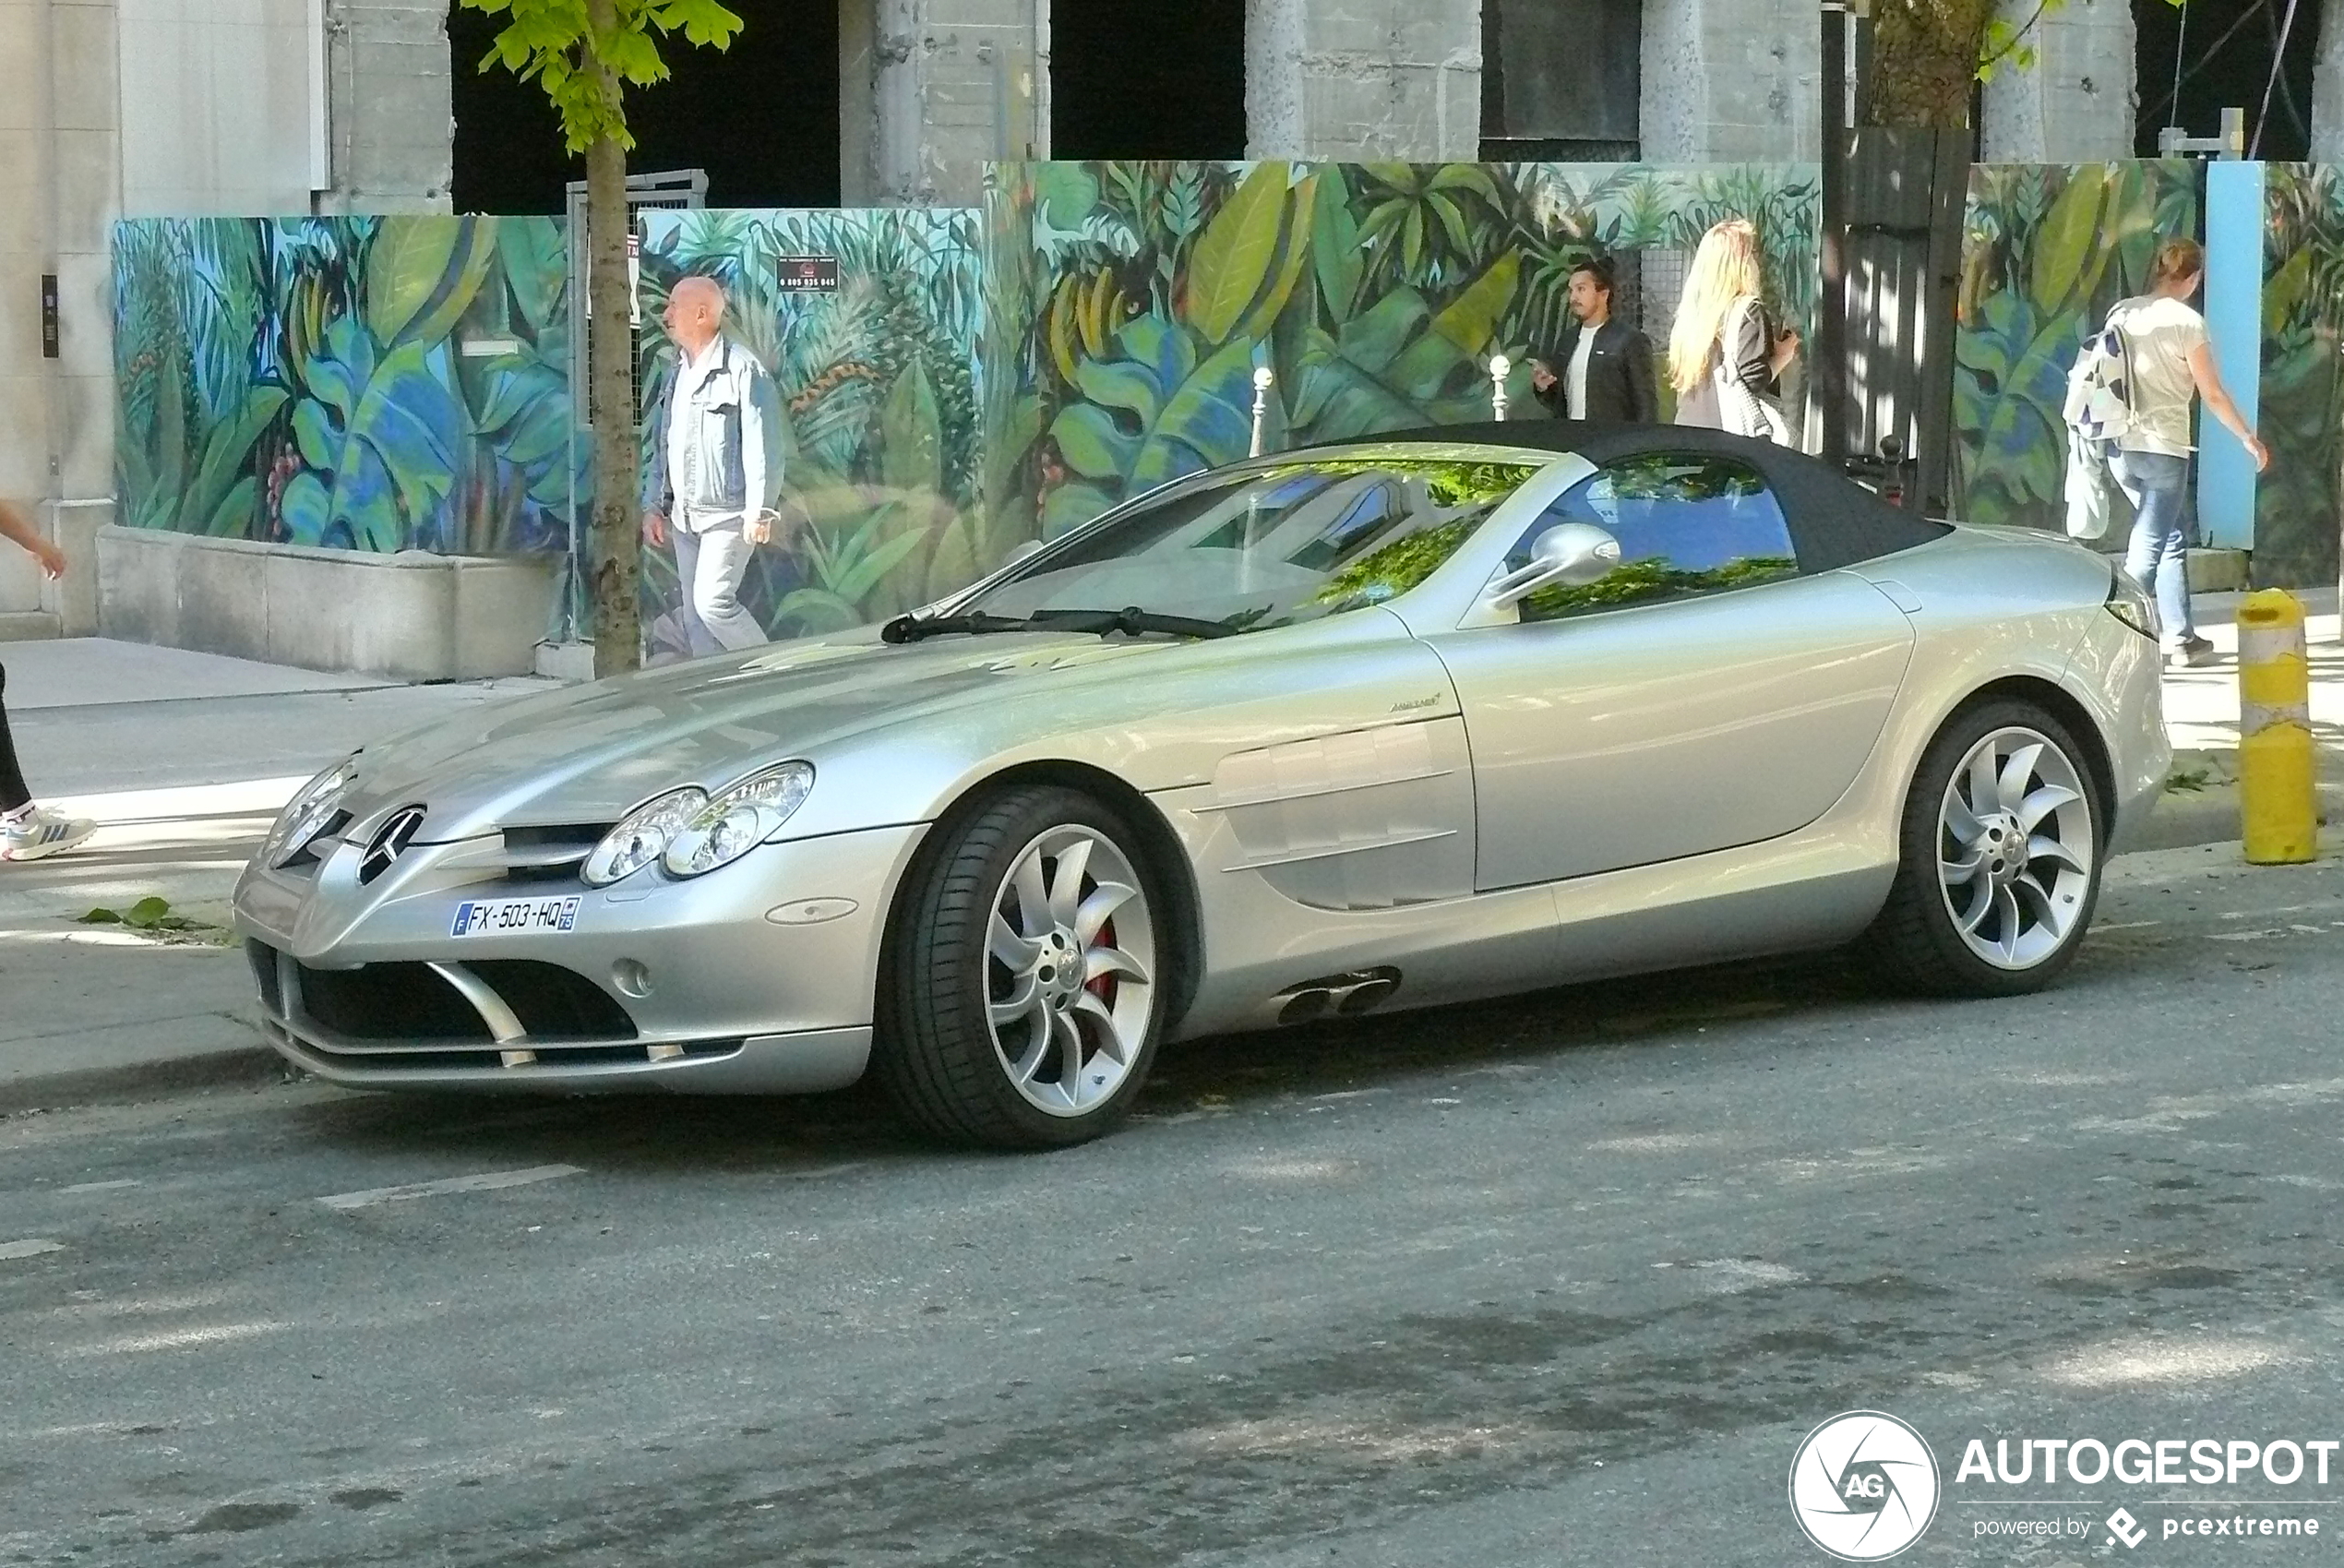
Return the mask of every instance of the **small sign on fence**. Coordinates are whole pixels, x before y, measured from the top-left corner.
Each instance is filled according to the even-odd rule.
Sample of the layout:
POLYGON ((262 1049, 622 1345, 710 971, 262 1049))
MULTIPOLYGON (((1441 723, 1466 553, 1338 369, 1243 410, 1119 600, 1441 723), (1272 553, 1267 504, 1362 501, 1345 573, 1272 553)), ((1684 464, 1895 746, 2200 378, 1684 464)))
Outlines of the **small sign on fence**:
POLYGON ((841 275, 839 258, 830 256, 786 256, 776 258, 777 287, 783 293, 836 293, 840 286, 841 275))

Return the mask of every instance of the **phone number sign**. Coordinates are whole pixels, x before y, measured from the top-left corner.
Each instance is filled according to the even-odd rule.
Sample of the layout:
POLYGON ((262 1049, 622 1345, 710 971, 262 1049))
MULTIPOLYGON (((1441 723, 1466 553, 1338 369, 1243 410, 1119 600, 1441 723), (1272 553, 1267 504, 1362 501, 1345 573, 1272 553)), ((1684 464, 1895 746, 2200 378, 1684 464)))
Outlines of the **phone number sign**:
POLYGON ((776 262, 777 284, 780 291, 785 293, 836 293, 840 286, 840 264, 837 257, 780 257, 776 262))

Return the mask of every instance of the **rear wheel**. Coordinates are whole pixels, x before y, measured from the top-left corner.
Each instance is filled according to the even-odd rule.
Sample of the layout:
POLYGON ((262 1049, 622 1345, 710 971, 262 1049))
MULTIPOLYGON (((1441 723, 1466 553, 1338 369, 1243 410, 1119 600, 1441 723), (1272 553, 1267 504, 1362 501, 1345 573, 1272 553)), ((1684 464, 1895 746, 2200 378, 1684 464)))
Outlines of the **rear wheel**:
POLYGON ((1890 897, 1868 938, 1884 968, 1915 988, 1943 994, 2014 995, 2049 985, 2071 963, 2091 918, 2100 881, 2103 811, 2086 754, 2063 724, 2030 703, 1996 700, 1956 714, 1930 746, 1917 772, 1901 823, 1900 866, 1890 897))
POLYGON ((948 823, 909 888, 883 984, 874 1069, 902 1114, 920 1129, 949 1141, 1003 1148, 1061 1147, 1099 1136, 1126 1115, 1151 1065, 1163 1012, 1158 906, 1134 833, 1115 811, 1082 791, 1048 785, 1011 790, 948 823))

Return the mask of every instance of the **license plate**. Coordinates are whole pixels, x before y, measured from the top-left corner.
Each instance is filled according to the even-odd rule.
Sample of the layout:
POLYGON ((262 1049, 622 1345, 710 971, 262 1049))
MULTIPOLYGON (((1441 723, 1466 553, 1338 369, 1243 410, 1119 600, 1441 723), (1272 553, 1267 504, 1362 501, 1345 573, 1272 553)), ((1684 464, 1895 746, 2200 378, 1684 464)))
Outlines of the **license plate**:
POLYGON ((578 896, 536 899, 514 899, 463 902, 455 911, 450 934, 457 938, 506 935, 565 933, 573 930, 581 901, 578 896))

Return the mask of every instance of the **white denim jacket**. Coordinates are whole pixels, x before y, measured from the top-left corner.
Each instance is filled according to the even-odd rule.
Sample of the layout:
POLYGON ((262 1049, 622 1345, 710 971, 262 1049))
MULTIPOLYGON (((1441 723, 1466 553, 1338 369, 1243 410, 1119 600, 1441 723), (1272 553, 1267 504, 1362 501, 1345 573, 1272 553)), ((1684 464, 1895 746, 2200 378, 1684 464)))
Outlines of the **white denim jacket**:
POLYGON ((654 413, 655 457, 644 486, 644 509, 662 512, 678 528, 693 533, 754 518, 771 508, 780 477, 778 464, 769 461, 766 403, 771 380, 755 356, 728 338, 720 338, 705 363, 689 366, 680 357, 654 413))

